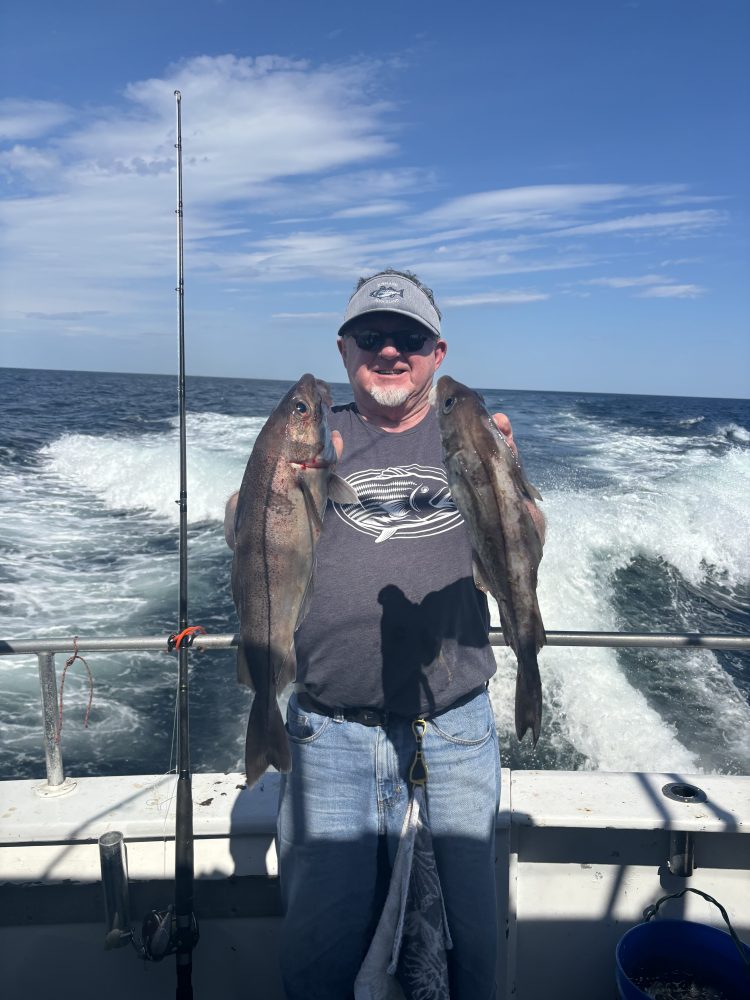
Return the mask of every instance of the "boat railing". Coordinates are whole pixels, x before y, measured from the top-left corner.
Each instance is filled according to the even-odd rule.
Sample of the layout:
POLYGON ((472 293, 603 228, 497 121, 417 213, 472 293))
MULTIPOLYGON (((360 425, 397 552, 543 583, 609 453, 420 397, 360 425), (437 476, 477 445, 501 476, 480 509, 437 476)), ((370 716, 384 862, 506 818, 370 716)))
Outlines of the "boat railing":
MULTIPOLYGON (((60 715, 55 654, 149 651, 170 653, 174 648, 174 636, 147 636, 86 638, 76 637, 0 640, 0 655, 36 655, 38 662, 47 781, 43 789, 48 794, 62 793, 69 785, 65 778, 59 727, 60 715)), ((731 634, 608 632, 585 631, 557 631, 547 630, 547 646, 558 646, 632 648, 703 649, 727 651, 750 651, 750 636, 731 634)), ((238 634, 199 634, 192 637, 192 648, 204 651, 228 649, 238 645, 238 634)), ((490 643, 501 646, 505 644, 501 628, 491 628, 490 643)))

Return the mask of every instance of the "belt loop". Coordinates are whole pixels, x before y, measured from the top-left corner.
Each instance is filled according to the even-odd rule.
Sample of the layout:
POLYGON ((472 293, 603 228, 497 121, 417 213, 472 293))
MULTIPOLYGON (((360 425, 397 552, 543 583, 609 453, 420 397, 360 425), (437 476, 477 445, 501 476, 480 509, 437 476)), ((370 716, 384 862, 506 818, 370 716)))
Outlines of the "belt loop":
POLYGON ((345 722, 345 717, 343 711, 339 710, 334 713, 332 717, 334 722, 341 723, 345 722))

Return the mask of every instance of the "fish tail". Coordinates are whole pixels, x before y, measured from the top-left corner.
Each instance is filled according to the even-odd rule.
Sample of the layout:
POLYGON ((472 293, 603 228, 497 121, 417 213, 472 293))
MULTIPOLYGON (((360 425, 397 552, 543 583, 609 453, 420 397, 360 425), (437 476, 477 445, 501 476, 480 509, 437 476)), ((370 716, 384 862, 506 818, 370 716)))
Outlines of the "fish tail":
POLYGON ((270 765, 284 772, 291 770, 291 757, 287 734, 279 707, 274 696, 271 707, 263 704, 264 699, 258 694, 253 702, 247 729, 245 754, 246 780, 249 789, 263 775, 270 765))
POLYGON ((540 675, 535 651, 532 647, 526 649, 519 659, 516 683, 515 710, 515 727, 518 740, 522 740, 529 727, 532 731, 532 744, 535 748, 541 731, 542 709, 542 692, 540 675))

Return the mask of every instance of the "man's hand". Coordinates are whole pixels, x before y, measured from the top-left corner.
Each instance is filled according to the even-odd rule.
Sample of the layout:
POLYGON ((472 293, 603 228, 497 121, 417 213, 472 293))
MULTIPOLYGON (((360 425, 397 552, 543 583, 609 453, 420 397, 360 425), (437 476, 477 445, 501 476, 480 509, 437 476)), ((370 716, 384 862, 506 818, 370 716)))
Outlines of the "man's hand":
MULTIPOLYGON (((506 414, 499 412, 492 415, 492 419, 498 429, 503 435, 515 455, 518 456, 518 451, 514 440, 510 421, 506 414)), ((546 521, 541 511, 532 500, 526 500, 527 508, 536 528, 542 544, 545 542, 546 528, 546 521)))
POLYGON ((492 419, 498 429, 503 435, 515 455, 517 456, 517 448, 513 436, 511 424, 507 415, 501 412, 492 415, 492 419))
MULTIPOLYGON (((238 491, 230 496, 226 504, 224 518, 224 532, 226 543, 231 550, 234 550, 235 544, 235 517, 238 498, 238 491)), ((337 430, 331 433, 332 442, 337 456, 337 460, 340 460, 343 450, 343 441, 341 435, 337 430)))
POLYGON ((340 461, 343 451, 343 440, 339 431, 334 430, 331 433, 332 442, 336 451, 337 461, 340 461))

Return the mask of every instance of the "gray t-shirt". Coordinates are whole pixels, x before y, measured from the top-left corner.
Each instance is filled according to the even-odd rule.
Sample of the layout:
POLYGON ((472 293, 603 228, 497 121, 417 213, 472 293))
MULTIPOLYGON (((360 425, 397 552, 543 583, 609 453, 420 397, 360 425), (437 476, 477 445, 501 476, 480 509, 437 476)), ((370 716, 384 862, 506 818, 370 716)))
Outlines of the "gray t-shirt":
POLYGON ((329 425, 343 434, 344 454, 337 470, 357 491, 360 505, 328 503, 317 551, 310 610, 296 633, 297 679, 313 697, 331 707, 364 707, 384 709, 407 716, 443 710, 474 689, 482 686, 496 670, 488 638, 489 616, 486 597, 474 586, 470 544, 465 525, 451 498, 442 461, 442 450, 436 415, 432 409, 418 425, 404 432, 384 432, 363 420, 353 406, 333 408, 329 425))

